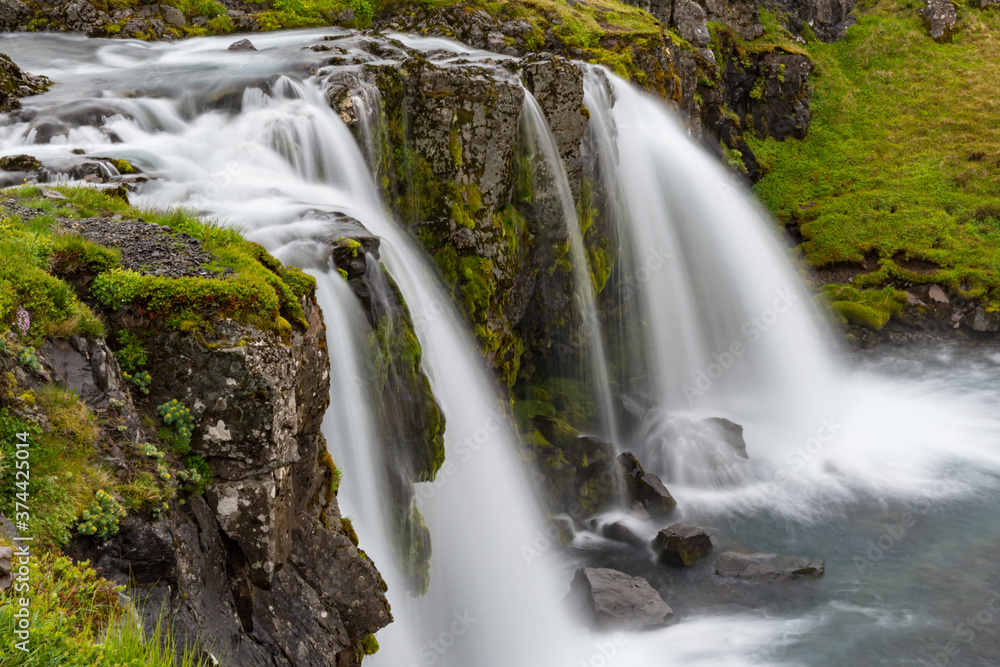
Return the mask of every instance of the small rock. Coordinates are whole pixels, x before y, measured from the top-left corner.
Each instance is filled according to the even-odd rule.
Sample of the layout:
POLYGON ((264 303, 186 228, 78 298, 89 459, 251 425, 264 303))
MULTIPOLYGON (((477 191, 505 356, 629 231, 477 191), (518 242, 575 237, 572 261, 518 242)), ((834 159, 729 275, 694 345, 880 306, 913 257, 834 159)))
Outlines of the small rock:
POLYGON ((669 565, 680 567, 690 567, 694 562, 710 553, 713 548, 710 536, 707 532, 699 528, 680 523, 676 523, 660 531, 652 542, 653 549, 661 561, 669 565))
POLYGON ((256 47, 252 43, 249 39, 242 39, 236 42, 235 42, 229 46, 227 50, 234 51, 257 51, 256 47))
POLYGON ((605 538, 624 543, 638 546, 643 544, 644 540, 635 532, 622 521, 615 522, 603 526, 602 533, 605 538))
POLYGON ((943 304, 947 304, 950 302, 948 296, 940 286, 936 285, 932 285, 929 290, 928 295, 931 300, 937 303, 943 304))
POLYGON ((824 560, 813 560, 808 558, 769 553, 744 553, 731 551, 721 554, 715 566, 715 573, 720 576, 761 583, 774 583, 805 576, 821 576, 825 570, 824 560))
POLYGON ((571 586, 571 594, 592 617, 594 623, 601 629, 624 628, 635 630, 664 627, 676 622, 673 611, 660 595, 644 578, 631 576, 619 571, 607 568, 582 568, 577 571, 571 586))
POLYGON ((180 27, 186 25, 186 20, 184 14, 178 8, 167 5, 161 5, 161 14, 165 22, 169 25, 180 27))
POLYGON ((956 7, 950 0, 929 0, 926 6, 917 11, 922 18, 929 35, 937 42, 951 42, 955 31, 955 26, 958 17, 956 7))
POLYGON ((46 198, 58 200, 64 200, 68 198, 57 191, 53 190, 43 187, 39 187, 39 194, 46 198))
POLYGON ((12 547, 0 547, 0 591, 7 590, 12 584, 11 570, 13 551, 12 547))
POLYGON ((987 311, 984 306, 980 305, 964 317, 961 321, 975 331, 985 333, 994 333, 1000 331, 1000 312, 996 311, 987 311))

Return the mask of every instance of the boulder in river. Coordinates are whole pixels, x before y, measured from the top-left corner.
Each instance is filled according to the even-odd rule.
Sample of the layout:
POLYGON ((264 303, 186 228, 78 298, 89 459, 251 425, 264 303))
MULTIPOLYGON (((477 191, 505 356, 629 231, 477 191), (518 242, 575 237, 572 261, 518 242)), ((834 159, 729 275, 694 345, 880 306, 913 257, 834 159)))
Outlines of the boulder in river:
POLYGON ((244 38, 233 43, 229 46, 227 50, 232 51, 257 51, 258 49, 254 46, 250 40, 244 38))
POLYGON ((656 590, 651 587, 645 578, 631 576, 611 568, 582 568, 577 571, 571 586, 571 596, 577 600, 592 618, 595 625, 602 629, 623 628, 638 630, 664 627, 676 622, 673 611, 656 590))
POLYGON ((644 540, 624 522, 619 521, 603 525, 602 532, 604 537, 615 541, 638 546, 643 544, 644 540))
POLYGON ((680 523, 676 523, 660 531, 652 541, 652 548, 661 561, 669 565, 680 567, 690 567, 694 562, 710 553, 713 547, 709 533, 699 528, 680 523))
POLYGON ((807 558, 770 553, 748 553, 729 551, 722 554, 716 563, 715 570, 717 575, 730 578, 761 583, 775 583, 789 579, 807 576, 816 577, 821 576, 825 570, 824 560, 816 560, 807 558))

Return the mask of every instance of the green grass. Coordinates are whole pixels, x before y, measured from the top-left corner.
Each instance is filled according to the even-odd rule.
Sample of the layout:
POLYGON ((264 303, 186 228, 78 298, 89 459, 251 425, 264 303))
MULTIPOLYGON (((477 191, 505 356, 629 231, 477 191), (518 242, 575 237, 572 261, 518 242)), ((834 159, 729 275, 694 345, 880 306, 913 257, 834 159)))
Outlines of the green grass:
POLYGON ((75 564, 67 558, 51 553, 39 553, 35 551, 33 564, 30 615, 31 636, 28 653, 14 647, 17 641, 14 596, 6 595, 0 608, 0 664, 27 667, 177 667, 194 667, 203 664, 194 648, 183 650, 181 660, 175 660, 176 641, 167 625, 159 621, 153 633, 147 636, 136 626, 127 609, 119 604, 118 587, 98 575, 87 563, 75 564))
POLYGON ((96 418, 76 396, 61 388, 50 386, 39 392, 36 401, 52 424, 52 430, 47 432, 15 416, 6 408, 0 408, 0 510, 5 516, 15 518, 17 511, 16 502, 21 499, 16 495, 25 491, 16 475, 16 432, 30 433, 28 504, 31 508, 31 522, 34 544, 42 548, 58 547, 68 542, 81 514, 93 500, 98 489, 111 489, 115 486, 112 475, 95 461, 97 453, 94 447, 97 436, 96 418))
MULTIPOLYGON (((808 51, 815 65, 812 125, 805 141, 748 140, 767 172, 754 191, 783 224, 799 224, 806 258, 817 268, 844 262, 861 263, 869 252, 877 256, 877 266, 857 278, 852 286, 863 289, 915 283, 938 283, 965 297, 1000 306, 1000 122, 1000 98, 996 93, 997 62, 1000 58, 1000 13, 960 7, 961 28, 953 44, 937 44, 925 32, 914 0, 883 0, 868 8, 842 42, 809 44, 808 51)), ((856 319, 865 319, 856 307, 849 307, 856 319)))

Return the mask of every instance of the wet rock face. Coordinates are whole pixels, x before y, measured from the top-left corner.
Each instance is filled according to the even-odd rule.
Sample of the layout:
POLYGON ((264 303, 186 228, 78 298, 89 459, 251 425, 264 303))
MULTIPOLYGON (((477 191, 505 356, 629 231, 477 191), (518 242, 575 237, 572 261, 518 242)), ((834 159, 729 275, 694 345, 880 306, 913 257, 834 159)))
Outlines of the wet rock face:
POLYGON ((643 578, 630 576, 622 572, 607 568, 583 568, 578 570, 571 584, 570 595, 599 629, 622 628, 632 630, 650 629, 668 626, 676 622, 673 611, 656 590, 643 578))
POLYGON ((528 58, 523 68, 523 81, 537 101, 547 119, 562 158, 574 195, 578 197, 583 166, 581 158, 581 146, 587 127, 589 117, 583 104, 584 88, 582 67, 559 56, 528 58))

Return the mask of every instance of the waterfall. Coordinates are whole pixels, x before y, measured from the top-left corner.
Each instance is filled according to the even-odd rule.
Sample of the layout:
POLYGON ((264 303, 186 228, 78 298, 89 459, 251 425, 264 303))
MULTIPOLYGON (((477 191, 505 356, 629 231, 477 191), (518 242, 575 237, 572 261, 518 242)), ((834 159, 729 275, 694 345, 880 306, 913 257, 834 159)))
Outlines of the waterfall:
MULTIPOLYGON (((698 485, 727 484, 746 476, 716 424, 703 422, 705 417, 726 417, 750 427, 780 422, 786 430, 796 419, 808 423, 832 380, 829 345, 817 312, 766 219, 727 172, 692 140, 664 106, 613 75, 594 68, 585 80, 586 103, 591 113, 591 140, 617 208, 620 238, 626 249, 619 256, 616 276, 635 299, 640 316, 630 317, 623 336, 629 341, 642 341, 648 355, 645 366, 649 375, 640 398, 626 396, 626 407, 639 422, 628 445, 635 447, 649 467, 671 481, 698 485)), ((619 383, 628 388, 632 379, 622 377, 619 383)))
MULTIPOLYGON (((690 139, 663 105, 601 69, 589 70, 584 103, 591 112, 586 150, 593 156, 620 247, 608 291, 595 299, 572 195, 549 128, 530 94, 522 118, 538 164, 556 184, 559 218, 569 236, 580 321, 595 334, 585 354, 606 430, 669 481, 681 504, 677 518, 706 526, 726 546, 793 550, 831 559, 826 579, 799 600, 738 599, 713 592, 710 565, 691 577, 667 575, 643 551, 625 556, 592 534, 567 556, 552 544, 517 455, 519 444, 466 323, 422 247, 387 213, 365 161, 383 148, 374 141, 361 148, 326 100, 302 47, 342 31, 325 29, 253 35, 261 53, 225 53, 231 36, 156 44, 31 34, 6 36, 7 50, 19 65, 57 81, 51 93, 23 101, 40 119, 88 107, 106 112, 103 126, 71 126, 46 144, 33 144, 40 130, 36 121, 14 118, 0 129, 0 155, 30 153, 45 161, 69 158, 73 149, 133 161, 151 178, 134 200, 139 205, 192 208, 223 223, 236 225, 284 261, 305 266, 317 279, 331 362, 331 407, 323 427, 331 452, 344 473, 339 499, 388 585, 395 622, 377 635, 382 647, 369 663, 383 667, 646 666, 673 664, 708 667, 756 664, 864 664, 863 650, 842 659, 828 650, 858 616, 880 636, 923 631, 956 600, 938 600, 893 625, 881 604, 864 597, 873 580, 853 578, 855 556, 877 537, 886 503, 895 511, 917 495, 943 500, 996 492, 996 369, 988 359, 973 367, 970 391, 952 359, 926 385, 885 380, 872 371, 854 380, 835 372, 822 322, 767 220, 737 183, 690 139), (363 357, 370 329, 348 286, 324 259, 334 213, 355 218, 381 239, 381 260, 406 299, 423 349, 422 364, 447 419, 447 467, 416 493, 434 545, 428 593, 409 596, 390 541, 374 400, 365 386, 363 357), (649 575, 682 618, 679 626, 617 639, 585 628, 563 605, 572 572, 592 556, 649 575), (745 425, 750 461, 735 461, 718 416, 745 425), (829 417, 844 425, 834 444, 811 450, 812 434, 829 417), (790 654, 814 632, 817 648, 800 661, 790 654), (824 522, 832 537, 824 542, 802 526, 824 522), (616 303, 598 325, 596 300, 606 298, 616 303), (780 486, 761 474, 796 472, 780 486), (806 446, 802 466, 788 455, 806 446)), ((913 544, 884 559, 932 572, 950 572, 967 542, 946 542, 947 560, 917 560, 940 546, 937 533, 966 518, 944 506, 944 521, 921 515, 930 538, 907 534, 913 544)), ((352 99, 368 137, 378 134, 375 92, 352 99)), ((410 49, 468 51, 451 40, 396 36, 410 49)), ((871 594, 908 609, 916 596, 884 586, 871 594)), ((991 551, 980 549, 967 569, 982 569, 991 551)), ((981 539, 992 550, 1000 526, 981 539)), ((473 50, 464 59, 504 58, 473 50)), ((897 569, 885 580, 908 581, 897 569)))

